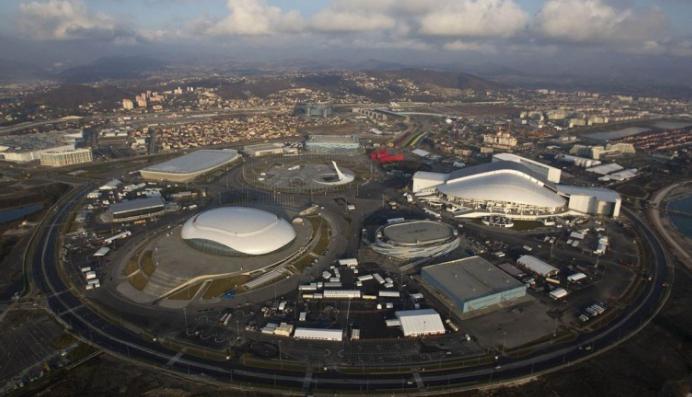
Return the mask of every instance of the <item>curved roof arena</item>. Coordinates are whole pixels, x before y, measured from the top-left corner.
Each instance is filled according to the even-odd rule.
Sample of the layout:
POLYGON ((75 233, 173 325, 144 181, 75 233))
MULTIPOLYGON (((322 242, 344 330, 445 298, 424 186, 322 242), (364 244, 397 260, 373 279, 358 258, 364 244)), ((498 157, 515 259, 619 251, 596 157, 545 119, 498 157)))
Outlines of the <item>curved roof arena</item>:
POLYGON ((481 201, 508 202, 532 206, 550 208, 559 208, 566 205, 566 200, 560 195, 548 188, 544 182, 527 173, 511 168, 500 168, 490 171, 482 172, 448 180, 445 184, 441 184, 436 188, 439 192, 448 196, 481 201))
POLYGON ((195 215, 184 224, 181 231, 181 237, 185 240, 198 242, 218 247, 225 251, 246 255, 261 255, 270 253, 280 249, 292 242, 297 235, 290 223, 272 213, 258 209, 242 207, 223 207, 214 209, 195 215))

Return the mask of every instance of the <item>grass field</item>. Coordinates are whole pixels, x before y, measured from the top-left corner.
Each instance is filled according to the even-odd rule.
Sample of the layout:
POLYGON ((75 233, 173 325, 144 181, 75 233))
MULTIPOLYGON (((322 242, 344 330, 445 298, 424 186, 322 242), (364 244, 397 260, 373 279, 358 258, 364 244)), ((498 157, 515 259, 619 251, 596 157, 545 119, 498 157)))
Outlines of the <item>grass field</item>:
POLYGON ((140 258, 140 266, 142 270, 147 276, 151 276, 154 272, 156 270, 156 266, 153 259, 153 252, 149 250, 144 252, 140 258))
POLYGON ((209 284, 206 290, 203 295, 203 299, 209 299, 221 296, 223 294, 229 290, 237 287, 245 283, 250 280, 250 276, 246 275, 238 275, 226 278, 214 280, 209 284))
POLYGON ((202 282, 195 284, 181 290, 173 294, 168 296, 167 299, 174 300, 189 300, 193 298, 198 291, 202 284, 202 282))
POLYGON ((133 287, 139 290, 141 290, 145 287, 148 282, 148 278, 141 272, 136 272, 128 277, 128 280, 133 287))

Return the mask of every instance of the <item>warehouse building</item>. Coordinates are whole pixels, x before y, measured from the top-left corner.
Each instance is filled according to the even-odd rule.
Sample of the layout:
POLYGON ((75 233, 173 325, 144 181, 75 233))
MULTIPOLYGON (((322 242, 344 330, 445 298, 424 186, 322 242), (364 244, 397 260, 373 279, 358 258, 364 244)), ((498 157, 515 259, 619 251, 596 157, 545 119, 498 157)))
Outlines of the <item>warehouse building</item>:
POLYGON ((316 328, 296 327, 294 333, 294 338, 298 339, 315 340, 330 341, 334 341, 341 342, 343 338, 343 331, 340 329, 324 329, 316 328))
POLYGON ((434 309, 419 309, 417 310, 412 310, 396 311, 395 314, 400 324, 403 333, 405 337, 417 337, 429 335, 440 335, 445 333, 446 331, 440 316, 434 309))
POLYGON ((154 217, 163 214, 165 210, 165 202, 160 196, 156 196, 123 201, 110 206, 108 212, 109 217, 112 222, 127 222, 154 217))
POLYGON ((149 180, 179 182, 186 182, 191 181, 200 176, 232 163, 240 159, 241 157, 236 150, 228 149, 222 150, 198 150, 174 159, 142 169, 140 173, 143 178, 149 180))
POLYGON ((483 258, 474 256, 424 267, 420 273, 425 286, 437 295, 450 309, 464 318, 474 312, 512 303, 526 295, 526 286, 499 269, 483 258))
POLYGON ((360 147, 359 138, 355 135, 310 135, 305 142, 305 149, 310 152, 317 153, 333 154, 344 153, 353 153, 359 151, 360 147))
POLYGON ((92 152, 91 148, 84 148, 80 149, 51 150, 41 153, 40 158, 40 165, 52 167, 61 167, 86 163, 92 162, 92 152))
POLYGON ((540 276, 545 277, 549 277, 557 275, 560 270, 539 259, 531 255, 523 255, 517 259, 517 263, 525 268, 530 271, 540 276))

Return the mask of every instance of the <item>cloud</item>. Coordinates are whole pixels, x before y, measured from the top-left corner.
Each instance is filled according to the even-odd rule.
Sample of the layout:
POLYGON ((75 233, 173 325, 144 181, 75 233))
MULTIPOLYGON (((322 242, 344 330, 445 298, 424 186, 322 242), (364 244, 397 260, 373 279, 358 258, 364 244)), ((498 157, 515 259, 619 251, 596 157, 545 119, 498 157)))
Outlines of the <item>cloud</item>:
POLYGON ((278 7, 269 5, 263 0, 227 0, 227 7, 230 13, 218 22, 212 24, 206 29, 206 33, 213 35, 234 35, 249 36, 266 35, 281 32, 297 32, 302 30, 304 23, 303 18, 300 13, 294 10, 285 12, 278 7))
POLYGON ((311 26, 314 30, 322 32, 357 32, 381 30, 385 30, 393 28, 396 23, 393 17, 380 13, 365 13, 357 11, 333 9, 324 9, 315 14, 311 21, 311 26))
POLYGON ((125 40, 126 36, 132 36, 126 29, 122 28, 111 18, 102 14, 89 12, 81 1, 75 0, 50 0, 44 1, 34 0, 21 3, 19 7, 19 13, 17 22, 20 32, 35 39, 44 40, 63 40, 87 38, 114 40, 125 40))
POLYGON ((460 1, 442 2, 432 11, 422 16, 420 23, 420 32, 427 35, 438 36, 473 37, 509 37, 524 29, 528 21, 528 17, 525 11, 512 0, 458 0, 460 1))
POLYGON ((548 0, 544 5, 536 17, 535 24, 538 31, 548 38, 565 42, 588 43, 638 42, 644 45, 650 45, 652 40, 661 39, 667 32, 668 21, 666 15, 657 8, 646 8, 642 9, 626 8, 619 9, 601 0, 548 0))

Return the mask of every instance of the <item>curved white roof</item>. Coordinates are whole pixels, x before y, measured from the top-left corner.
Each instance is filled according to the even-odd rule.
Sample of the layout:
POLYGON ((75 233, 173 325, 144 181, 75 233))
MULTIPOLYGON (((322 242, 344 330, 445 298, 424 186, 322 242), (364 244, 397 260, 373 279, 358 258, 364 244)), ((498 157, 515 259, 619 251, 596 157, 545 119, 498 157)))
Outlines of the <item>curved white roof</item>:
POLYGON ((241 207, 223 207, 210 210, 196 215, 188 220, 183 226, 180 234, 183 239, 197 239, 210 240, 243 254, 250 255, 261 255, 270 253, 279 249, 290 243, 297 236, 290 223, 272 213, 258 209, 241 207))
POLYGON ((509 202, 540 207, 557 208, 564 206, 567 202, 564 198, 549 189, 541 182, 530 176, 515 170, 507 169, 502 169, 463 177, 438 186, 437 190, 446 195, 467 199, 486 201, 509 202))

